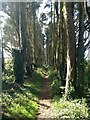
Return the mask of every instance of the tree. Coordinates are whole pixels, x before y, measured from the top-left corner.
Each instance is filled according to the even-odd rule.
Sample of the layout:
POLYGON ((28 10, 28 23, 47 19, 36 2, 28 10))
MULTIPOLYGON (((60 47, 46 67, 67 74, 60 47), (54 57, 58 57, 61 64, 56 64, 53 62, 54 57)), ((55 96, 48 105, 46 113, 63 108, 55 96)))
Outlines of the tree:
POLYGON ((90 2, 86 0, 85 0, 84 5, 85 3, 85 9, 89 19, 90 21, 90 2))
POLYGON ((75 75, 75 32, 74 28, 73 15, 73 8, 72 10, 73 6, 73 3, 69 3, 69 2, 65 4, 67 17, 66 16, 67 28, 67 38, 68 36, 67 41, 67 74, 66 79, 65 94, 66 99, 68 95, 68 94, 70 91, 71 87, 74 87, 75 75))
POLYGON ((84 36, 83 38, 84 34, 84 14, 83 7, 83 3, 79 3, 78 6, 79 4, 79 34, 78 43, 77 54, 77 58, 78 64, 77 62, 78 66, 78 84, 76 90, 79 96, 82 96, 84 93, 84 85, 85 81, 84 78, 85 80, 84 75, 84 67, 85 69, 84 64, 84 36))

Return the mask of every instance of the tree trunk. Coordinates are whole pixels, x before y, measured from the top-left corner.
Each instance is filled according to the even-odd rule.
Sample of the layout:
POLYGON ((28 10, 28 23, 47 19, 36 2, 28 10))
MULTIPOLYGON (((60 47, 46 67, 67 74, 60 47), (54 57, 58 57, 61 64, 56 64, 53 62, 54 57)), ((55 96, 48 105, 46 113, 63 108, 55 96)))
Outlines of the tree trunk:
POLYGON ((77 88, 77 92, 79 96, 83 95, 84 93, 84 45, 83 40, 84 42, 83 38, 84 40, 83 36, 84 32, 84 19, 83 6, 82 8, 83 4, 81 3, 79 3, 79 36, 78 45, 78 49, 77 54, 78 52, 77 57, 77 59, 78 63, 77 61, 78 67, 78 79, 77 84, 78 82, 77 88))
MULTIPOLYGON (((22 46, 24 54, 24 57, 26 52, 27 42, 27 28, 26 15, 26 5, 23 1, 21 4, 21 34, 22 42, 22 46)), ((25 56, 24 58, 25 61, 25 56)))
POLYGON ((73 87, 74 90, 74 86, 75 74, 75 32, 74 28, 73 15, 73 6, 72 8, 73 4, 74 3, 70 3, 68 2, 65 4, 66 8, 66 14, 67 18, 66 16, 67 26, 67 36, 68 34, 67 43, 67 74, 66 79, 65 94, 66 99, 69 93, 70 95, 70 92, 73 92, 71 88, 73 87))
MULTIPOLYGON (((23 1, 21 4, 20 2, 21 14, 21 31, 22 45, 22 49, 18 50, 13 49, 13 53, 14 63, 14 67, 15 81, 16 83, 21 84, 25 81, 23 81, 24 79, 24 70, 26 59, 26 54, 27 40, 27 29, 26 14, 26 5, 23 1)), ((15 20, 17 20, 16 23, 19 24, 18 21, 18 19, 15 20)), ((18 30, 19 32, 19 28, 17 28, 18 30)), ((18 14, 17 11, 16 13, 18 14)))
POLYGON ((2 31, 1 29, 1 33, 2 45, 2 71, 3 73, 5 68, 4 57, 4 53, 3 42, 2 31))

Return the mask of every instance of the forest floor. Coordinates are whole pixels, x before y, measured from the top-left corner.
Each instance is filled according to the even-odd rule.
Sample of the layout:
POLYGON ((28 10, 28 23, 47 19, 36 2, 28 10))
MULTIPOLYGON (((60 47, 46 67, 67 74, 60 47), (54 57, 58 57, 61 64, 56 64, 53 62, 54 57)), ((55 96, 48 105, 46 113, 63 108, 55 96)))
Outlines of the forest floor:
MULTIPOLYGON (((9 66, 7 70, 7 74, 5 73, 3 73, 2 88, 2 120, 11 120, 9 119, 16 120, 44 120, 42 119, 47 120, 71 119, 79 119, 77 118, 84 119, 82 118, 90 119, 89 116, 89 111, 90 105, 88 108, 87 106, 87 102, 89 106, 90 104, 89 105, 90 100, 90 91, 86 91, 87 98, 86 96, 86 98, 70 100, 65 100, 61 95, 63 91, 64 90, 60 86, 60 81, 57 77, 58 74, 57 71, 49 67, 43 66, 32 72, 32 77, 28 79, 29 78, 25 78, 25 80, 23 84, 21 85, 15 83, 14 80, 14 76, 12 68, 11 63, 9 64, 11 65, 7 64, 9 66)), ((1 98, 0 100, 1 102, 1 98)))
POLYGON ((53 114, 51 102, 52 101, 51 96, 49 84, 48 73, 45 73, 45 76, 43 82, 42 89, 39 99, 39 110, 38 111, 36 120, 42 120, 44 117, 44 119, 48 119, 53 118, 53 114))

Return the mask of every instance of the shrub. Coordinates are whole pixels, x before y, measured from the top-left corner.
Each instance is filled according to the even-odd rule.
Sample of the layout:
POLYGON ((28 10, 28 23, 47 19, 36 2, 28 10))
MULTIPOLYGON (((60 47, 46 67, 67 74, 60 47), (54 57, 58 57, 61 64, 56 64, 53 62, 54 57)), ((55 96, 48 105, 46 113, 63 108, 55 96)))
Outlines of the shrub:
POLYGON ((61 100, 56 100, 55 98, 55 101, 53 105, 54 105, 54 114, 55 118, 63 118, 78 119, 84 119, 88 118, 88 110, 87 106, 86 101, 85 99, 78 99, 71 101, 64 100, 64 98, 59 99, 61 100))
POLYGON ((53 96, 57 95, 62 96, 62 95, 64 91, 64 87, 61 86, 60 88, 60 81, 56 79, 56 80, 53 81, 51 85, 51 89, 52 93, 51 91, 52 95, 53 96))
POLYGON ((5 73, 8 75, 12 75, 13 73, 13 64, 12 59, 5 59, 5 73))
POLYGON ((12 59, 5 59, 5 72, 3 72, 2 77, 3 82, 7 83, 8 82, 14 82, 15 79, 14 75, 13 66, 12 59))

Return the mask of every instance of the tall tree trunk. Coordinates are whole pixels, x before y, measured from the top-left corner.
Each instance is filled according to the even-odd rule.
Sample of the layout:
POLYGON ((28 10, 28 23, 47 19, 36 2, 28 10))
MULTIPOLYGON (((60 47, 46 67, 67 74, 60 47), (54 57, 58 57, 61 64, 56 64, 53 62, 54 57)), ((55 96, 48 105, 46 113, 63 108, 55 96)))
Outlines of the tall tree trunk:
POLYGON ((35 2, 33 2, 32 5, 32 10, 33 22, 33 28, 34 32, 33 30, 34 34, 34 41, 33 39, 34 47, 34 60, 36 64, 38 58, 37 57, 37 52, 38 51, 37 48, 38 50, 37 45, 36 33, 37 35, 36 30, 36 26, 37 28, 36 23, 36 19, 35 6, 35 2))
POLYGON ((54 6, 54 10, 53 23, 53 27, 52 34, 53 32, 52 37, 52 64, 55 69, 55 45, 56 47, 55 36, 56 32, 55 25, 55 8, 54 6))
MULTIPOLYGON (((26 4, 23 2, 21 2, 21 34, 22 42, 22 46, 24 54, 24 57, 26 52, 27 42, 27 28, 26 15, 26 4)), ((25 61, 25 56, 24 58, 25 61)))
POLYGON ((77 92, 79 95, 80 96, 84 94, 84 45, 83 40, 84 42, 83 38, 84 40, 83 36, 84 32, 84 16, 83 7, 83 3, 79 3, 79 36, 78 45, 78 49, 77 54, 78 52, 77 57, 77 59, 78 63, 77 61, 78 67, 78 82, 77 80, 78 83, 77 88, 77 92))
POLYGON ((17 3, 15 3, 16 13, 16 29, 18 36, 18 44, 19 48, 21 48, 21 44, 20 33, 20 27, 19 29, 20 25, 20 3, 15 2, 17 3))
MULTIPOLYGON (((21 31, 22 45, 22 50, 19 50, 13 49, 13 53, 14 63, 14 72, 16 80, 15 81, 16 83, 21 84, 25 81, 23 81, 24 79, 24 70, 26 59, 26 54, 27 40, 27 29, 26 14, 26 4, 23 2, 20 3, 21 15, 21 31)), ((18 19, 19 20, 18 18, 16 23, 19 24, 18 21, 19 23, 18 19)), ((17 28, 18 30, 19 33, 19 28, 17 28)))
POLYGON ((84 2, 84 4, 85 10, 89 19, 89 23, 90 21, 90 4, 89 6, 90 1, 86 0, 84 2))
POLYGON ((1 35, 2 47, 2 71, 3 73, 5 68, 4 57, 4 47, 3 49, 4 45, 3 46, 4 43, 3 42, 2 31, 1 29, 1 35))
POLYGON ((52 23, 52 1, 51 4, 51 23, 50 27, 51 31, 50 29, 50 34, 51 38, 50 36, 49 47, 49 65, 53 66, 52 65, 52 59, 53 61, 52 54, 52 32, 53 28, 52 23))
POLYGON ((62 76, 61 63, 61 54, 60 56, 61 50, 61 41, 62 37, 61 39, 62 35, 60 34, 62 34, 61 30, 62 22, 62 3, 60 3, 60 10, 59 23, 59 32, 58 45, 58 67, 59 75, 59 79, 62 80, 62 76))
POLYGON ((67 23, 67 33, 68 37, 67 42, 67 74, 66 79, 65 94, 66 99, 68 95, 68 92, 69 94, 72 86, 74 89, 74 83, 73 85, 75 78, 75 32, 74 28, 73 15, 73 3, 68 2, 65 4, 66 8, 66 13, 67 19, 66 17, 67 23))

